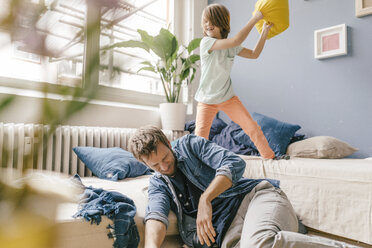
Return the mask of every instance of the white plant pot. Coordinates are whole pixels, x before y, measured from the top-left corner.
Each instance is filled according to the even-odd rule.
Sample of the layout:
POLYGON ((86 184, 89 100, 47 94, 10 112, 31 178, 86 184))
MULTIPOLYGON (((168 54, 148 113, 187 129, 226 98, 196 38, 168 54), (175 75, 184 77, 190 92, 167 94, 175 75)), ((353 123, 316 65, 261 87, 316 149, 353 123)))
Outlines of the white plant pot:
POLYGON ((184 130, 186 115, 187 106, 185 104, 181 103, 161 103, 160 106, 160 112, 162 127, 162 129, 167 130, 184 130))

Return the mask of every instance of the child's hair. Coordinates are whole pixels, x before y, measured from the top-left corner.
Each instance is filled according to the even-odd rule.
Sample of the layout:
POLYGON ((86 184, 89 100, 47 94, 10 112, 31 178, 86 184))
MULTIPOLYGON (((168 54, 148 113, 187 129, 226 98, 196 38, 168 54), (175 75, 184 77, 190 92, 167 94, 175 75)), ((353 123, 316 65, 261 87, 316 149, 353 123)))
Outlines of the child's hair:
POLYGON ((210 21, 213 25, 220 28, 221 36, 223 38, 227 38, 228 34, 230 31, 230 14, 227 8, 224 6, 220 4, 211 4, 206 7, 203 11, 202 16, 202 22, 203 32, 205 36, 206 34, 204 29, 204 25, 203 25, 206 20, 210 21))
POLYGON ((136 130, 136 131, 133 135, 129 140, 129 147, 128 145, 129 150, 134 156, 139 161, 143 162, 142 157, 148 157, 152 152, 156 152, 158 144, 162 143, 166 146, 171 149, 169 142, 162 130, 154 126, 145 126, 136 130))

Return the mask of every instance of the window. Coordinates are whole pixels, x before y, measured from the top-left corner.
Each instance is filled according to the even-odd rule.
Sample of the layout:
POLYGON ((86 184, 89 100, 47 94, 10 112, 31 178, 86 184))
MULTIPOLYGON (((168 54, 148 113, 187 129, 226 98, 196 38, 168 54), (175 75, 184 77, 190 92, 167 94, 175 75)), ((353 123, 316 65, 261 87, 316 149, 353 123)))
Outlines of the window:
POLYGON ((13 44, 13 57, 16 58, 32 62, 39 63, 41 62, 41 58, 40 55, 33 53, 29 52, 25 49, 23 44, 20 42, 16 42, 16 40, 13 44))
MULTIPOLYGON (((144 71, 137 73, 138 69, 141 67, 139 63, 143 61, 148 55, 140 49, 126 48, 116 48, 113 50, 101 55, 101 61, 102 69, 100 73, 100 84, 131 90, 137 90, 143 92, 155 94, 163 94, 159 78, 153 73, 144 71)), ((141 29, 146 31, 151 35, 156 35, 161 28, 167 28, 170 22, 169 17, 169 1, 165 0, 151 1, 145 0, 138 1, 127 1, 124 8, 128 11, 115 18, 116 23, 113 27, 107 28, 105 24, 102 25, 101 36, 100 42, 102 47, 108 45, 125 40, 136 39, 138 35, 136 29, 141 29)), ((106 23, 106 19, 114 19, 105 15, 102 18, 102 23, 106 23)))
MULTIPOLYGON (((0 39, 3 43, 0 47, 0 78, 25 79, 35 82, 74 87, 84 87, 82 83, 82 76, 84 65, 84 32, 87 7, 86 0, 20 0, 18 5, 10 0, 0 2, 0 27, 11 27, 6 32, 0 31, 0 39), (19 13, 11 18, 12 22, 10 26, 8 22, 11 13, 19 13)), ((171 22, 172 0, 93 0, 102 3, 101 14, 100 48, 118 42, 137 38, 137 29, 143 29, 154 36, 163 27, 167 28, 171 22), (110 6, 104 4, 114 4, 110 6)), ((156 75, 149 72, 137 72, 140 63, 146 55, 137 49, 125 48, 115 49, 100 52, 99 85, 108 88, 105 92, 109 92, 109 88, 139 92, 148 94, 163 95, 161 83, 156 75)))

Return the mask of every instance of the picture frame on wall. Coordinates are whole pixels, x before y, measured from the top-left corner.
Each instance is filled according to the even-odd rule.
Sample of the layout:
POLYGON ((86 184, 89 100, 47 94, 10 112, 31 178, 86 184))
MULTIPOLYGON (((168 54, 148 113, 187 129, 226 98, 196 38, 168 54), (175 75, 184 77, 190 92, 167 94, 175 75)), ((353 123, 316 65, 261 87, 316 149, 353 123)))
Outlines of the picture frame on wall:
POLYGON ((360 17, 372 14, 372 0, 355 0, 355 15, 358 17, 360 17))
POLYGON ((314 57, 317 59, 321 59, 338 56, 345 55, 347 54, 347 28, 346 24, 342 24, 314 31, 314 57))

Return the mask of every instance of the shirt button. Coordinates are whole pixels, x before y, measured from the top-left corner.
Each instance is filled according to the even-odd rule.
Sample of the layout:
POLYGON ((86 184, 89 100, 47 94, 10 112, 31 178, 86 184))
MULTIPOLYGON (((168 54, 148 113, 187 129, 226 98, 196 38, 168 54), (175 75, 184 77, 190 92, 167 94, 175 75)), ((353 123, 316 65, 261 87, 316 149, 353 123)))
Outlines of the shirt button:
POLYGON ((182 196, 182 194, 179 194, 180 199, 182 196))

